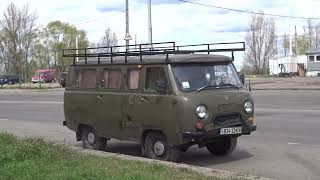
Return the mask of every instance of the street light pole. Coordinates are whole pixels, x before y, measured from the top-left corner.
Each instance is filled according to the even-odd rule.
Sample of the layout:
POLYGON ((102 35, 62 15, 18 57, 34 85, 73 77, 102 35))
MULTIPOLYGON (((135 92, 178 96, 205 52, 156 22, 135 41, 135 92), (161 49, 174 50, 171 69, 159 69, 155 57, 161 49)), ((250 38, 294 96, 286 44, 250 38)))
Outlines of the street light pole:
POLYGON ((148 0, 148 35, 149 43, 151 46, 152 42, 152 23, 151 8, 151 0, 148 0))
MULTIPOLYGON (((129 33, 129 10, 128 5, 129 7, 128 0, 126 0, 126 10, 125 8, 126 14, 126 37, 129 33)), ((126 50, 130 49, 129 48, 129 39, 126 39, 126 50)))

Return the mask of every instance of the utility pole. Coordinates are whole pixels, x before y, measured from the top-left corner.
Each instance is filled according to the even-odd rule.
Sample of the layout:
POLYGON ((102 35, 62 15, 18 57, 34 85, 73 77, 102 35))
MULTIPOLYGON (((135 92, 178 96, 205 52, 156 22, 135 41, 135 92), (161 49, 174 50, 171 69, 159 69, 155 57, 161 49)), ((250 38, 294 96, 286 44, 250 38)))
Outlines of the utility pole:
POLYGON ((79 59, 78 54, 78 36, 76 36, 76 56, 77 54, 76 59, 77 63, 78 61, 78 57, 79 59))
POLYGON ((150 48, 152 48, 152 21, 151 8, 151 0, 148 0, 148 35, 149 43, 151 46, 150 48))
POLYGON ((295 55, 297 56, 299 52, 298 53, 297 39, 297 30, 295 25, 295 55))
MULTIPOLYGON (((129 7, 128 0, 126 0, 126 10, 125 8, 126 14, 126 37, 129 33, 129 9, 128 5, 129 7)), ((129 39, 126 38, 126 50, 130 49, 129 48, 129 39)))

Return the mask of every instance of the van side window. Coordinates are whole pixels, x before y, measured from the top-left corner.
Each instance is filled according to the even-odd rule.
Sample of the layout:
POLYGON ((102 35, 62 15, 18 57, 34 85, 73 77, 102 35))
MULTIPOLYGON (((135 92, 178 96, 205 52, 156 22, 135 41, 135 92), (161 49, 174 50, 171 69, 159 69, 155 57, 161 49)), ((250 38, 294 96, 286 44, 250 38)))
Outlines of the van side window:
POLYGON ((82 74, 82 88, 96 88, 96 70, 84 70, 82 74))
POLYGON ((82 86, 82 82, 83 78, 82 79, 83 75, 82 77, 82 71, 81 70, 77 70, 76 72, 76 76, 74 84, 74 87, 79 88, 82 86))
POLYGON ((138 69, 129 69, 128 72, 128 79, 127 83, 128 83, 127 85, 128 89, 138 89, 139 81, 140 74, 140 70, 138 69))
POLYGON ((104 70, 103 72, 103 76, 102 78, 103 82, 103 86, 104 88, 113 89, 119 89, 121 85, 121 71, 117 69, 111 69, 109 70, 104 70))
POLYGON ((161 67, 153 67, 151 68, 147 68, 146 75, 146 77, 145 90, 151 92, 157 92, 156 89, 156 82, 158 81, 162 81, 168 84, 166 76, 163 68, 161 67))

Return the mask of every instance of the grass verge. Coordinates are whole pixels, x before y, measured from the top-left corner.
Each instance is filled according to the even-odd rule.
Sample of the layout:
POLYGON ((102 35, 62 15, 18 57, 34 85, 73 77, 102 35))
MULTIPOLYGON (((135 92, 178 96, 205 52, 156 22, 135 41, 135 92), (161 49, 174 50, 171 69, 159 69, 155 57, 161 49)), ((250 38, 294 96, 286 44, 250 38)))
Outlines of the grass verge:
MULTIPOLYGON (((121 160, 117 158, 107 157, 102 157, 91 155, 83 154, 73 151, 62 145, 54 145, 46 142, 40 139, 18 139, 12 135, 4 133, 0 133, 0 179, 73 179, 117 179, 121 180, 128 179, 140 179, 144 180, 159 179, 167 180, 168 179, 205 179, 212 180, 221 178, 208 177, 186 169, 179 169, 157 164, 125 160, 121 160)), ((239 178, 230 178, 234 180, 239 178)))

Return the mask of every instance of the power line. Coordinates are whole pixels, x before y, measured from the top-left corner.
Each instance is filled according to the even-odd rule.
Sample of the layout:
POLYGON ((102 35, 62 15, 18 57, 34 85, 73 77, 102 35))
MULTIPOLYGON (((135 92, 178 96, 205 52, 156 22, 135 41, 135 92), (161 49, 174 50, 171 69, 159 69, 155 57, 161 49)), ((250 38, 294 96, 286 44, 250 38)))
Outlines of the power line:
POLYGON ((265 15, 275 17, 287 18, 298 19, 315 20, 320 20, 320 18, 307 17, 299 16, 294 16, 284 15, 274 14, 259 12, 249 11, 237 9, 228 8, 219 6, 212 5, 201 3, 191 1, 187 0, 178 0, 178 1, 186 3, 198 5, 203 6, 219 9, 231 11, 242 13, 253 14, 261 15, 265 15))

